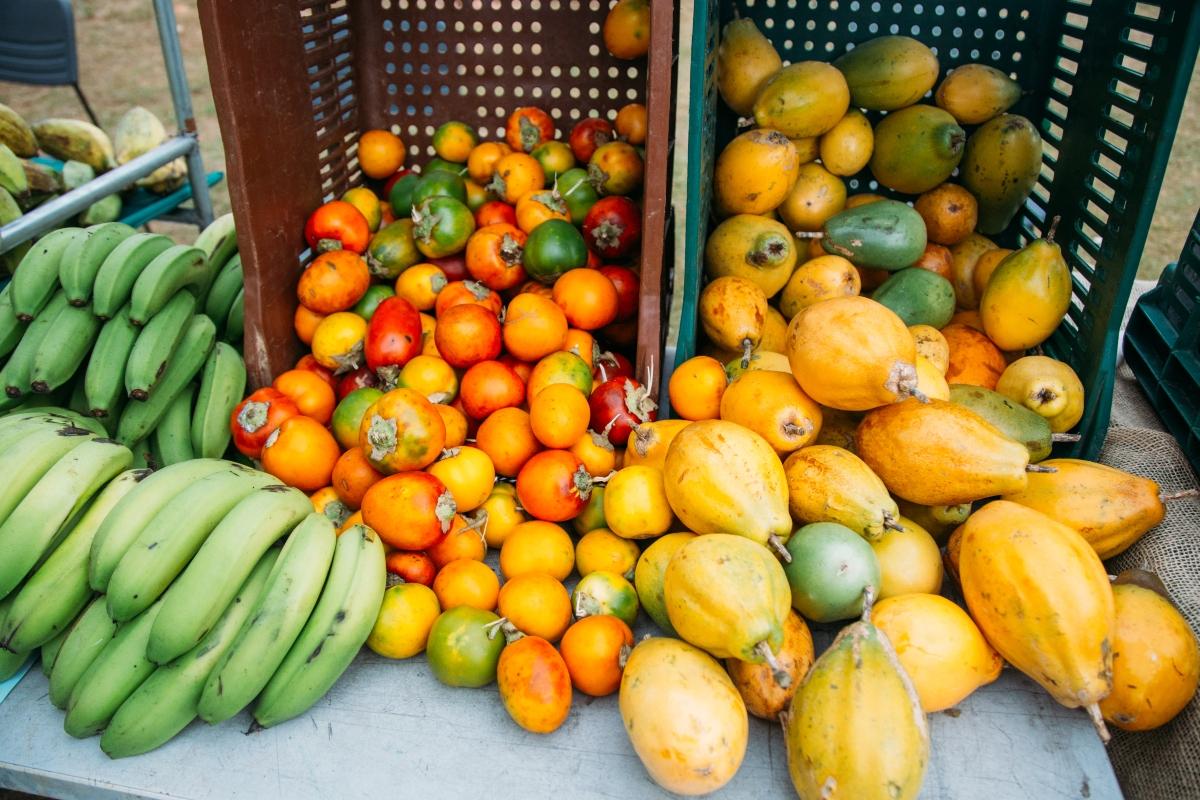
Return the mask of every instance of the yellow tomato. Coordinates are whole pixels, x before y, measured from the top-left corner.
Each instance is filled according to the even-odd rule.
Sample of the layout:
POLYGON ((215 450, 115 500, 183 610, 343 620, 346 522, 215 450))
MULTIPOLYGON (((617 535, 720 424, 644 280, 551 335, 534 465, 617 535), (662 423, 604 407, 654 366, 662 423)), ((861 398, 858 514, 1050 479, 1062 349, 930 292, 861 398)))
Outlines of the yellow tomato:
POLYGON ((490 458, 478 447, 462 446, 447 451, 448 455, 428 467, 427 471, 439 479, 450 491, 456 502, 457 510, 461 513, 472 511, 481 506, 490 496, 496 477, 494 467, 490 458))
POLYGON ((635 542, 618 536, 604 527, 585 534, 576 545, 576 567, 581 577, 597 571, 608 571, 632 579, 635 567, 641 551, 635 542))
POLYGON ((397 295, 407 300, 419 311, 429 311, 435 307, 437 296, 448 282, 443 271, 433 263, 419 263, 405 270, 397 279, 394 287, 397 295))
POLYGON ((500 590, 498 601, 499 614, 521 632, 531 636, 538 636, 550 642, 557 642, 572 622, 572 613, 570 596, 562 583, 551 576, 543 573, 532 573, 515 577, 507 581, 500 590))
POLYGON ((361 366, 363 342, 367 327, 366 321, 356 314, 349 312, 336 312, 324 318, 317 327, 313 335, 312 344, 312 352, 317 361, 324 367, 338 371, 350 371, 361 366))
POLYGON ((480 507, 487 515, 487 522, 485 528, 485 536, 488 546, 492 548, 500 548, 514 528, 526 521, 517 501, 513 485, 508 483, 496 483, 488 497, 480 507))
POLYGON ((384 657, 395 659, 409 658, 424 651, 431 627, 441 612, 438 600, 432 589, 419 583, 402 583, 386 589, 378 617, 366 643, 375 652, 384 657))
POLYGON ((433 403, 451 403, 457 395, 459 386, 458 378, 453 368, 444 359, 426 355, 417 355, 404 365, 397 378, 397 386, 410 389, 426 397, 433 403))
POLYGON ((563 528, 549 522, 536 520, 518 524, 509 533, 501 547, 500 566, 502 574, 509 580, 524 574, 545 573, 560 581, 566 579, 574 567, 574 548, 570 537, 563 528))

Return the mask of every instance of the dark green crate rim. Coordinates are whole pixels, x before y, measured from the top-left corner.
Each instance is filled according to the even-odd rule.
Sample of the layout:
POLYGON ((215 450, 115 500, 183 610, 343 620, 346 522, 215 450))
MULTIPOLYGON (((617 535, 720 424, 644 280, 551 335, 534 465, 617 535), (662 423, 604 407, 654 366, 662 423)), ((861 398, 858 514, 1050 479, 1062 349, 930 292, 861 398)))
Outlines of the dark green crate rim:
MULTIPOLYGON (((1194 0, 1007 0, 1003 2, 913 2, 909 0, 706 0, 696 3, 693 19, 687 174, 688 210, 683 251, 684 281, 678 339, 665 362, 670 369, 695 354, 697 304, 705 238, 709 227, 712 165, 718 148, 730 139, 737 121, 716 95, 714 72, 719 28, 735 16, 752 17, 788 62, 809 59, 832 60, 850 45, 893 32, 913 35, 936 49, 943 69, 977 60, 1013 72, 1028 92, 1014 110, 1037 123, 1046 144, 1042 174, 1030 200, 998 242, 1014 248, 1042 234, 1048 218, 1062 216, 1057 237, 1072 272, 1075 291, 1066 321, 1044 347, 1047 353, 1072 365, 1088 389, 1079 442, 1061 453, 1093 459, 1101 449, 1109 421, 1120 324, 1149 228, 1200 41, 1200 9, 1194 0)), ((847 180, 849 191, 873 191, 869 172, 847 180)))

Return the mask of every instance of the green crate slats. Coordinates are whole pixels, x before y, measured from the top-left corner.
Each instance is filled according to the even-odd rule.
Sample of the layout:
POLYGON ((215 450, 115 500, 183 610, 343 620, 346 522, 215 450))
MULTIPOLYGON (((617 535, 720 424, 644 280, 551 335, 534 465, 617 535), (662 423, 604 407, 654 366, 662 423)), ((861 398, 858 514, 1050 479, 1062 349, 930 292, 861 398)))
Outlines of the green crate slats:
MULTIPOLYGON (((711 175, 715 156, 736 132, 737 120, 719 99, 714 78, 720 27, 737 16, 753 18, 786 62, 834 59, 853 45, 881 35, 902 34, 916 37, 936 50, 943 69, 973 62, 990 64, 1013 74, 1027 92, 1013 110, 1033 120, 1046 143, 1042 173, 1031 197, 1007 231, 995 239, 1013 249, 1042 234, 1050 217, 1062 216, 1057 236, 1073 275, 1074 297, 1065 323, 1045 346, 1046 353, 1071 363, 1089 391, 1079 431, 1083 439, 1063 453, 1093 458, 1101 447, 1108 424, 1119 327, 1145 241, 1200 39, 1200 10, 1194 0, 1008 0, 1004 2, 914 2, 906 0, 709 0, 697 3, 693 29, 685 265, 680 334, 667 363, 676 365, 696 353, 696 307, 711 206, 711 175)), ((849 192, 880 191, 868 171, 846 180, 849 192)))

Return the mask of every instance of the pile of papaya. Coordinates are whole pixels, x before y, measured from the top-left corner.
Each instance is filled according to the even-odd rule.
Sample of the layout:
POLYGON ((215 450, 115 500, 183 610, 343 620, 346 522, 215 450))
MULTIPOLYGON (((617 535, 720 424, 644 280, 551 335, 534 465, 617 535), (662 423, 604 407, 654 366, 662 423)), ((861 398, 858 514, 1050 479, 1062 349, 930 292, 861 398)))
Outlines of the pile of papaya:
POLYGON ((732 140, 715 160, 714 222, 704 254, 705 286, 698 301, 704 353, 677 366, 667 386, 676 419, 639 425, 626 452, 660 452, 664 492, 673 516, 688 532, 665 535, 644 550, 635 572, 660 571, 660 591, 642 603, 661 628, 683 641, 652 639, 635 647, 621 682, 622 713, 635 748, 653 779, 670 791, 693 795, 717 790, 736 773, 746 746, 746 713, 782 721, 792 782, 800 798, 914 798, 919 794, 931 746, 926 714, 954 707, 1010 664, 1038 683, 1062 706, 1085 709, 1104 741, 1110 725, 1135 732, 1165 725, 1194 698, 1200 674, 1198 641, 1157 577, 1136 570, 1111 579, 1104 565, 1163 520, 1170 500, 1153 481, 1090 461, 1052 457, 1055 443, 1070 440, 1083 412, 1084 386, 1070 367, 1037 349, 1061 325, 1071 302, 1072 280, 1048 219, 1043 236, 1012 252, 986 238, 1006 230, 1031 191, 1041 169, 1041 142, 1033 123, 1008 111, 1022 94, 1014 79, 985 64, 964 65, 943 76, 935 53, 915 39, 891 35, 861 43, 833 62, 784 63, 750 19, 725 27, 716 66, 723 102, 753 127, 732 140), (846 179, 866 171, 897 200, 869 193, 847 197, 846 179), (823 655, 814 653, 811 624, 846 625, 823 655), (679 715, 656 715, 643 697, 666 691, 679 715), (863 747, 883 730, 888 747, 863 747))

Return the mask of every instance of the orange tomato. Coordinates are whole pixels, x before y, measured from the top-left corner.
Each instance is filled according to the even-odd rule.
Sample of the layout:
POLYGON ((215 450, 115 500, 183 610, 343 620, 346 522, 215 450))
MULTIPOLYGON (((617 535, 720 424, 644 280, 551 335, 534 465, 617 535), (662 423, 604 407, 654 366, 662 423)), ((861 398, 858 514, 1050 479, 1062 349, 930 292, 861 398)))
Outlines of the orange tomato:
POLYGON ((550 643, 540 637, 527 636, 505 647, 500 656, 497 666, 497 683, 502 701, 511 718, 521 727, 533 733, 549 733, 559 728, 569 715, 572 699, 572 693, 569 673, 562 658, 550 643))
POLYGON ((420 313, 420 317, 422 329, 422 349, 421 354, 440 358, 440 354, 437 350, 435 337, 436 331, 436 322, 435 318, 425 313, 420 313))
POLYGON ((503 308, 503 301, 497 293, 481 283, 474 281, 455 281, 448 284, 438 295, 435 305, 435 315, 440 320, 447 310, 455 305, 466 304, 474 304, 483 306, 498 316, 503 308))
POLYGON ((455 515, 454 499, 439 479, 424 472, 404 472, 386 477, 371 486, 363 498, 361 513, 365 523, 376 531, 387 545, 404 550, 423 550, 437 544, 449 531, 455 515))
POLYGON ((463 444, 467 437, 468 424, 465 415, 455 407, 443 404, 435 404, 434 408, 442 418, 446 432, 445 447, 450 448, 457 447, 463 444))
POLYGON ((435 132, 432 141, 436 154, 442 159, 455 163, 463 163, 467 161, 470 153, 478 144, 478 137, 474 127, 466 123, 452 120, 442 124, 435 132))
POLYGON ((400 137, 390 131, 384 130, 368 130, 360 135, 358 143, 358 158, 360 167, 368 177, 379 180, 389 177, 404 165, 405 155, 404 144, 400 137))
POLYGON ((316 512, 323 514, 334 524, 335 528, 340 527, 351 513, 351 509, 346 506, 332 486, 327 486, 311 494, 310 499, 316 512))
POLYGON ((501 199, 511 205, 515 205, 521 197, 530 192, 542 189, 545 185, 545 176, 543 168, 537 160, 527 154, 514 152, 503 157, 497 162, 494 177, 487 187, 501 199))
POLYGON ((528 293, 516 295, 509 304, 503 326, 503 342, 507 350, 517 358, 526 361, 536 361, 554 351, 561 350, 565 342, 568 327, 567 320, 562 310, 551 299, 528 293))
POLYGON ((518 408, 498 409, 481 422, 476 437, 476 445, 490 457, 498 475, 512 478, 517 476, 523 465, 542 448, 533 433, 528 413, 518 408))
POLYGON ((530 413, 532 429, 538 440, 548 448, 567 449, 574 445, 587 431, 590 420, 590 407, 587 398, 576 388, 566 383, 555 383, 541 390, 530 402, 530 413))
POLYGON ((674 370, 668 384, 668 390, 671 403, 677 414, 683 419, 695 421, 719 418, 721 398, 728 384, 728 378, 723 365, 715 359, 708 356, 696 356, 686 361, 674 370))
POLYGON ((491 493, 496 478, 494 466, 486 453, 477 447, 463 446, 447 450, 445 455, 427 468, 428 472, 439 478, 454 495, 459 512, 471 512, 481 506, 491 493))
POLYGON ((439 404, 452 402, 458 395, 458 378, 452 367, 442 358, 425 355, 417 355, 404 365, 397 377, 397 387, 410 389, 426 397, 431 403, 439 404))
POLYGON ((445 441, 445 427, 440 415, 425 397, 409 389, 398 388, 386 393, 372 404, 363 415, 359 431, 359 446, 375 468, 387 474, 424 468, 435 460, 443 448, 445 441))
POLYGON ((265 387, 250 394, 233 409, 230 416, 230 428, 235 446, 243 455, 256 460, 260 458, 264 443, 284 421, 300 414, 299 410, 292 400, 272 387, 265 387))
POLYGON ((370 275, 366 260, 350 250, 333 250, 319 255, 301 275, 297 287, 297 296, 301 304, 320 314, 329 314, 351 308, 365 293, 370 284, 370 275))
POLYGON ((333 388, 315 372, 301 369, 293 369, 281 373, 273 382, 272 386, 295 402, 302 415, 309 417, 324 425, 331 419, 336 402, 335 394, 333 388))
POLYGON ((610 54, 618 58, 628 60, 639 58, 646 55, 650 45, 650 33, 651 17, 650 6, 647 0, 620 0, 617 4, 611 8, 604 23, 602 33, 605 45, 610 54))
POLYGON ((620 109, 615 120, 614 125, 618 134, 632 145, 641 145, 645 143, 647 132, 647 111, 645 106, 639 103, 630 103, 620 109))
POLYGON ((549 354, 535 364, 527 381, 527 394, 530 398, 534 397, 547 387, 554 384, 564 383, 574 387, 586 396, 590 395, 593 385, 593 377, 590 369, 581 357, 565 350, 561 350, 549 354))
POLYGON ((525 384, 511 367, 498 361, 490 360, 472 365, 463 376, 461 386, 461 397, 465 411, 471 418, 481 421, 500 409, 518 406, 524 402, 526 394, 525 384))
POLYGON ((624 576, 631 581, 634 576, 634 571, 641 552, 638 546, 634 541, 620 537, 607 528, 601 527, 592 530, 583 535, 576 544, 576 566, 581 578, 594 572, 604 571, 624 576))
POLYGON ((619 299, 617 289, 610 279, 596 269, 581 268, 568 271, 559 277, 555 283, 552 292, 553 300, 563 311, 567 321, 572 327, 587 330, 595 330, 610 324, 616 319, 619 299))
POLYGON ((505 156, 513 152, 511 147, 506 142, 485 142, 478 145, 471 150, 467 160, 467 169, 470 179, 481 185, 485 185, 492 180, 498 162, 505 156))
POLYGON ((363 363, 363 345, 367 327, 366 321, 356 314, 349 312, 336 312, 325 317, 317 326, 311 343, 312 353, 319 364, 338 373, 353 371, 363 363))
POLYGON ((468 606, 487 611, 495 610, 500 589, 499 579, 490 567, 478 560, 466 559, 458 559, 445 564, 437 574, 433 581, 433 589, 443 610, 447 610, 460 606, 468 606))
POLYGON ((369 488, 384 477, 382 473, 378 472, 365 457, 360 447, 354 447, 343 453, 336 462, 332 474, 332 485, 338 496, 349 508, 356 510, 360 508, 364 495, 369 488))
POLYGON ((619 688, 625 662, 633 646, 633 633, 625 622, 613 615, 595 615, 584 617, 568 628, 562 639, 561 652, 574 686, 586 694, 599 697, 611 694, 619 688))
POLYGON ((492 548, 500 548, 513 529, 527 520, 517 504, 514 485, 507 483, 496 483, 480 509, 487 513, 487 523, 484 530, 487 545, 492 548))
POLYGON ((500 322, 496 315, 488 309, 476 304, 461 304, 447 309, 439 318, 435 333, 435 343, 439 352, 448 364, 456 368, 465 369, 482 362, 494 359, 500 354, 502 347, 500 322))
MULTIPOLYGON (((431 558, 423 552, 415 551, 395 550, 387 554, 385 561, 388 573, 398 576, 406 582, 429 586, 434 583, 437 569, 431 558)), ((358 515, 361 522, 361 512, 358 515)))
POLYGON ((334 466, 340 456, 340 450, 331 433, 320 423, 306 416, 295 416, 283 422, 264 444, 262 455, 263 469, 278 478, 287 485, 311 492, 330 484, 334 466))
POLYGON ((521 283, 527 276, 522 262, 523 249, 527 238, 526 231, 505 222, 477 229, 468 240, 465 253, 466 268, 474 278, 495 291, 505 291, 521 283))
POLYGON ((518 630, 527 635, 539 636, 551 642, 559 640, 571 622, 572 612, 570 596, 562 583, 546 573, 528 573, 507 580, 499 592, 498 609, 500 616, 504 617, 518 630))
POLYGON ((545 521, 534 520, 516 525, 509 533, 501 547, 499 562, 502 573, 506 580, 532 573, 545 573, 559 581, 565 580, 574 567, 574 548, 570 537, 562 527, 545 521))
POLYGON ((372 630, 366 641, 367 646, 379 655, 394 659, 404 659, 418 654, 425 649, 430 629, 441 612, 436 594, 427 586, 407 583, 390 587, 385 591, 382 604, 372 630))
POLYGON ((407 300, 419 311, 427 311, 434 308, 438 295, 447 284, 447 279, 444 273, 438 266, 428 263, 421 263, 408 268, 397 278, 394 288, 397 295, 407 300))
POLYGON ((589 370, 593 369, 595 357, 599 349, 594 337, 586 331, 569 327, 563 349, 580 357, 585 363, 589 370))
POLYGON ((299 339, 306 345, 311 345, 316 329, 326 316, 313 311, 302 304, 297 304, 294 314, 294 329, 299 339))
POLYGON ((438 542, 425 550, 440 569, 453 561, 465 559, 482 562, 486 555, 486 543, 481 529, 486 522, 483 518, 469 522, 460 514, 456 514, 451 523, 450 531, 438 542))
POLYGON ((580 460, 567 450, 546 450, 533 455, 521 469, 517 477, 517 496, 524 510, 536 519, 557 522, 567 521, 578 515, 585 505, 592 486, 592 478, 580 460))
POLYGON ((573 444, 570 450, 583 464, 591 476, 596 477, 606 476, 616 468, 617 459, 615 449, 607 437, 589 429, 573 444))
POLYGON ((552 189, 542 189, 529 192, 518 199, 516 206, 517 226, 527 234, 543 222, 553 219, 558 219, 571 222, 570 214, 565 202, 559 193, 552 189))
POLYGON ((506 142, 518 154, 531 153, 539 144, 555 139, 555 126, 549 114, 537 107, 519 107, 513 111, 507 122, 506 131, 506 142))
POLYGON ((338 199, 323 204, 310 215, 306 221, 304 233, 306 241, 315 252, 321 253, 335 250, 344 249, 361 254, 366 250, 371 234, 367 218, 352 204, 338 199))
POLYGON ((550 299, 553 297, 552 288, 535 280, 530 280, 520 286, 518 290, 518 294, 533 294, 550 299))

